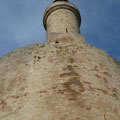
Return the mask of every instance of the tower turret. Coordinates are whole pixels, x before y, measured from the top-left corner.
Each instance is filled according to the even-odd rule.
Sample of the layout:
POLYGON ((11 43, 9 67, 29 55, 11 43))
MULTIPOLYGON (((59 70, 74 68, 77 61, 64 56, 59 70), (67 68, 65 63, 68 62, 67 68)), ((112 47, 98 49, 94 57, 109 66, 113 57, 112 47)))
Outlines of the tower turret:
POLYGON ((81 24, 81 18, 79 10, 71 3, 67 1, 69 0, 55 0, 46 10, 44 14, 44 16, 43 20, 44 26, 47 31, 47 37, 48 39, 52 32, 53 33, 68 33, 73 34, 77 35, 75 34, 80 34, 80 30, 79 28, 81 24))
POLYGON ((54 2, 60 1, 64 1, 68 2, 68 0, 54 0, 54 2))

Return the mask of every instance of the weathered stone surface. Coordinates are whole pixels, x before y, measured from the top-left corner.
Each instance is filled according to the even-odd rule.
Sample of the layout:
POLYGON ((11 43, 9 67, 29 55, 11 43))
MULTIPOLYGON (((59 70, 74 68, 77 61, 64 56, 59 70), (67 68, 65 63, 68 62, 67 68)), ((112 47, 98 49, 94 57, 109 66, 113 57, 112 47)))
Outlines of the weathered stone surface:
POLYGON ((68 34, 51 38, 52 41, 47 42, 43 44, 37 44, 22 48, 13 52, 8 54, 0 59, 0 120, 120 120, 120 62, 116 60, 110 56, 104 51, 82 42, 82 36, 76 39, 68 34))

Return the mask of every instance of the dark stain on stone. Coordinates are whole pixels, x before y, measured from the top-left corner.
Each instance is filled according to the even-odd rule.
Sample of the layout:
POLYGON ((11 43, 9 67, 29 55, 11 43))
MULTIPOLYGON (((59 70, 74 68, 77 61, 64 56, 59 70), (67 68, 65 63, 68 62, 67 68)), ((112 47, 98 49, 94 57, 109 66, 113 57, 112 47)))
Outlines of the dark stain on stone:
POLYGON ((20 106, 16 108, 15 112, 19 111, 21 108, 20 106))
POLYGON ((69 79, 68 81, 62 84, 65 89, 63 90, 69 94, 73 97, 70 100, 77 100, 77 96, 82 94, 81 93, 85 91, 85 89, 84 89, 83 84, 78 80, 78 78, 75 77, 75 78, 69 79), (78 86, 78 90, 76 90, 72 87, 73 84, 74 86, 78 86), (79 91, 78 91, 79 90, 79 91))
POLYGON ((76 53, 76 51, 74 50, 72 50, 72 55, 75 55, 76 53))
POLYGON ((51 44, 49 43, 51 42, 47 42, 47 45, 51 44))
POLYGON ((34 62, 39 61, 40 61, 41 57, 40 56, 36 57, 38 56, 34 56, 34 62))
POLYGON ((115 93, 110 94, 111 96, 119 100, 118 95, 115 93))
POLYGON ((53 49, 51 52, 52 53, 54 53, 53 49))
POLYGON ((94 68, 90 70, 97 71, 98 72, 99 71, 98 66, 94 66, 94 68))
POLYGON ((38 91, 38 93, 46 93, 48 91, 43 90, 45 91, 38 91))
POLYGON ((25 93, 24 95, 23 93, 23 96, 27 96, 28 94, 29 93, 25 93))
POLYGON ((113 92, 117 93, 117 92, 116 88, 113 88, 112 90, 113 92))
POLYGON ((64 91, 63 90, 59 90, 58 89, 57 94, 64 94, 64 91))
POLYGON ((89 85, 89 89, 92 91, 94 91, 96 89, 94 88, 89 85))
POLYGON ((57 50, 56 53, 58 57, 62 51, 63 50, 57 50))
POLYGON ((117 88, 112 88, 112 92, 117 93, 118 93, 116 89, 117 88))
POLYGON ((40 95, 40 97, 43 97, 43 95, 40 95))
POLYGON ((41 59, 40 55, 39 57, 38 55, 38 59, 41 59))
POLYGON ((101 63, 99 63, 99 66, 102 68, 104 68, 104 65, 101 63))
POLYGON ((54 45, 54 47, 60 50, 63 50, 63 47, 61 46, 54 45))
POLYGON ((99 94, 96 95, 99 96, 99 94))
POLYGON ((16 95, 17 96, 12 96, 12 98, 16 98, 16 99, 20 98, 19 94, 18 96, 16 95))
POLYGON ((85 100, 81 100, 83 101, 80 101, 76 104, 82 108, 85 108, 85 100))
POLYGON ((37 61, 40 61, 41 57, 39 55, 37 61))
POLYGON ((85 84, 91 85, 90 84, 92 83, 85 81, 82 82, 85 84))
POLYGON ((102 73, 107 76, 112 77, 112 75, 108 72, 107 73, 106 71, 102 73))
POLYGON ((78 47, 81 49, 84 49, 83 46, 78 47))
POLYGON ((96 77, 100 79, 102 77, 100 75, 96 74, 95 75, 96 77))
POLYGON ((86 59, 90 62, 93 61, 89 58, 86 59))
POLYGON ((24 93, 23 95, 14 95, 10 97, 17 99, 18 99, 22 97, 24 97, 28 95, 28 93, 24 93))
POLYGON ((86 110, 91 110, 91 107, 86 107, 86 110))
POLYGON ((38 50, 37 53, 38 54, 39 54, 38 50))
POLYGON ((66 67, 61 70, 67 71, 65 70, 70 71, 74 71, 74 67, 75 67, 77 66, 67 65, 66 67))
POLYGON ((69 63, 73 64, 75 60, 73 58, 69 58, 68 61, 69 63))
POLYGON ((104 89, 96 88, 89 86, 90 90, 93 91, 97 90, 100 91, 105 94, 108 94, 108 91, 104 89))
POLYGON ((75 118, 75 120, 82 120, 79 118, 75 118))
POLYGON ((45 45, 41 45, 41 48, 45 47, 45 45))
POLYGON ((93 67, 96 69, 98 69, 98 66, 96 65, 93 67))
POLYGON ((57 87, 55 86, 53 87, 51 88, 53 89, 57 89, 57 87))
POLYGON ((97 88, 97 90, 98 90, 104 93, 104 94, 108 94, 108 91, 104 89, 101 89, 97 88))
POLYGON ((1 100, 0 102, 0 106, 3 110, 6 106, 8 104, 3 100, 1 100))
POLYGON ((98 72, 99 70, 100 69, 94 68, 93 70, 98 72))
POLYGON ((21 86, 20 91, 24 91, 25 89, 26 88, 22 87, 21 86))
POLYGON ((106 78, 103 78, 104 81, 107 85, 108 82, 106 78))
POLYGON ((67 64, 67 69, 71 71, 75 70, 73 68, 73 66, 69 65, 68 66, 67 64))
POLYGON ((112 58, 114 62, 118 67, 118 64, 120 68, 120 61, 119 61, 114 58, 112 58))
MULTIPOLYGON (((117 90, 115 88, 113 89, 112 90, 113 93, 111 95, 107 90, 98 88, 94 88, 89 85, 89 89, 92 91, 93 91, 97 90, 102 92, 103 93, 107 95, 109 95, 119 100, 119 98, 117 94, 117 90)), ((100 95, 98 94, 97 94, 98 96, 100 95)))
POLYGON ((73 71, 73 72, 64 73, 60 74, 60 77, 73 76, 79 76, 79 74, 73 71))
POLYGON ((0 90, 0 94, 3 94, 2 90, 1 92, 0 90))

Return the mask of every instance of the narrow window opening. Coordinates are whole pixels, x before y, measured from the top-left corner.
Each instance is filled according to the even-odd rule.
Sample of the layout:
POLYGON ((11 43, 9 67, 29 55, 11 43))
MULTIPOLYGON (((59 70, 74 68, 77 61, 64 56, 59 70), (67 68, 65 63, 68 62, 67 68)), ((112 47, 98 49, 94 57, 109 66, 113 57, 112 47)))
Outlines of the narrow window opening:
POLYGON ((60 42, 56 41, 55 43, 58 44, 60 42))
POLYGON ((66 33, 68 33, 68 29, 66 27, 66 33))
POLYGON ((106 117, 105 113, 104 115, 104 119, 107 120, 106 117))

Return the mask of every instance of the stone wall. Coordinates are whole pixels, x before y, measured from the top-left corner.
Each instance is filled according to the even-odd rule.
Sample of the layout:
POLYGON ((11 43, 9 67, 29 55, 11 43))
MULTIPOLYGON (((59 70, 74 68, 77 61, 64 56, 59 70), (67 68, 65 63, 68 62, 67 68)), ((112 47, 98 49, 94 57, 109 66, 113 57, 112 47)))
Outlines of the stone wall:
POLYGON ((104 51, 85 43, 82 36, 77 37, 75 39, 72 35, 64 34, 51 37, 50 41, 43 44, 36 44, 22 48, 13 52, 8 54, 0 59, 0 120, 120 120, 120 62, 116 60, 110 56, 104 51))

